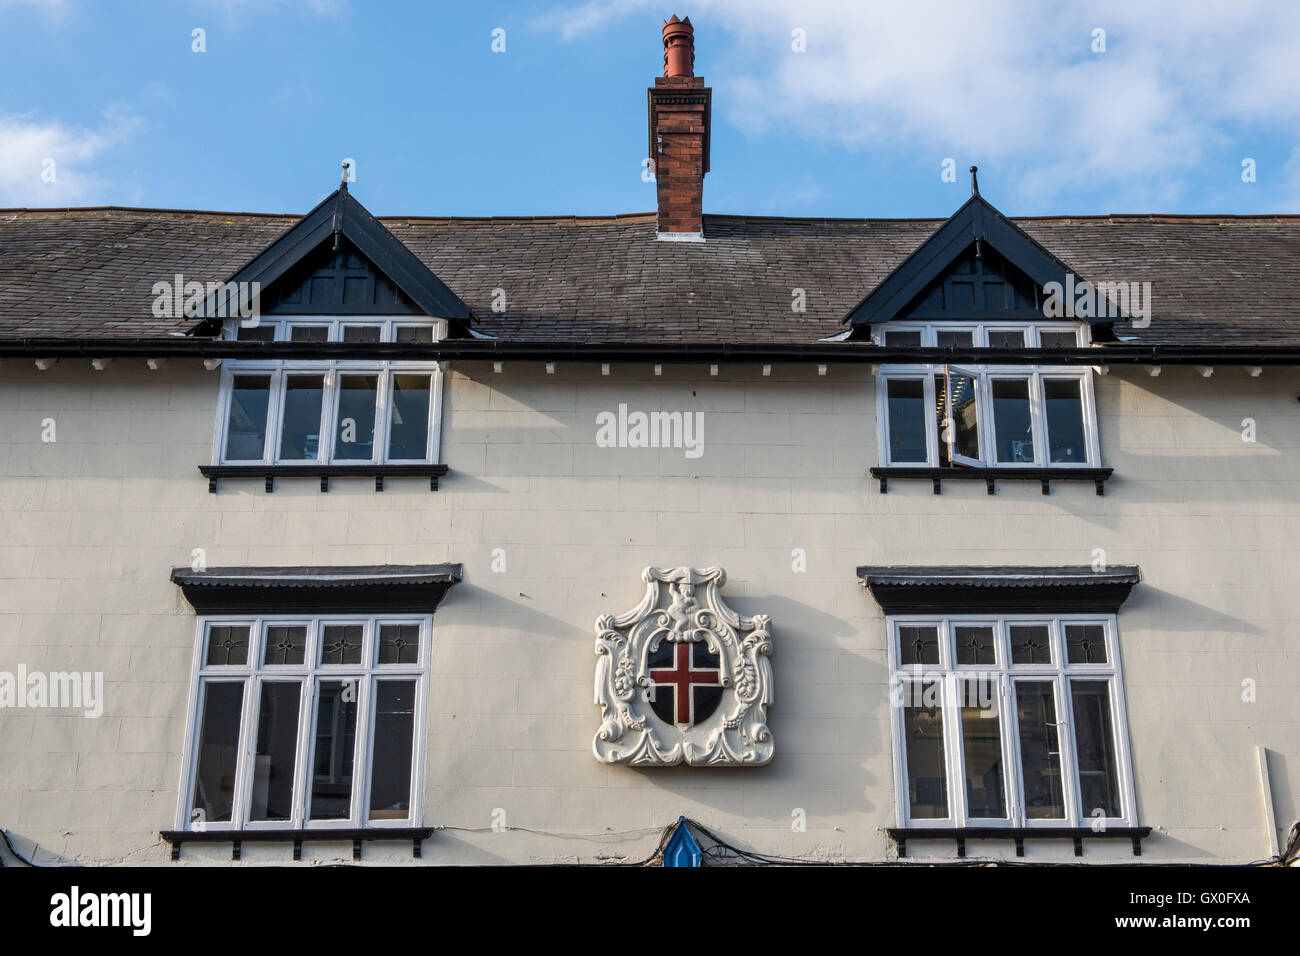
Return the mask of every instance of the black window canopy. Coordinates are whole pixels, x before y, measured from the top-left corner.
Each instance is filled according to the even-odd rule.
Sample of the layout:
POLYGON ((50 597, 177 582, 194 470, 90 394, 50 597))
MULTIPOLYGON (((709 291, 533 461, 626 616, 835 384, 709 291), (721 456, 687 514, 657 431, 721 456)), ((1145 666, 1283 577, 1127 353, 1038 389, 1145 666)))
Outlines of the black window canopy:
POLYGON ((462 564, 446 564, 313 567, 223 567, 197 571, 187 568, 173 568, 171 578, 198 614, 325 613, 433 613, 451 586, 462 579, 462 564))
POLYGON ((1141 578, 1138 566, 1112 566, 1099 569, 1088 566, 1032 567, 1021 566, 883 567, 862 566, 857 569, 858 578, 887 614, 992 612, 1001 613, 1061 613, 1076 612, 1115 613, 1141 578))

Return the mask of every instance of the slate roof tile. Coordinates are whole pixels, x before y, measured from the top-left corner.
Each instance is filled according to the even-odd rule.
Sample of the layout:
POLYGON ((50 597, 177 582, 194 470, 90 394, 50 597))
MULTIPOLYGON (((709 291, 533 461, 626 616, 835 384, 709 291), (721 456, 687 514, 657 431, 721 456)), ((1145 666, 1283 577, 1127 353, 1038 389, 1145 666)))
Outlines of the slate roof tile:
MULTIPOLYGON (((807 343, 839 333, 848 311, 942 224, 942 220, 800 219, 705 215, 705 243, 655 241, 654 213, 607 217, 436 218, 380 216, 380 221, 475 311, 478 332, 517 341, 807 343), (791 310, 796 288, 805 290, 806 313, 791 310), (492 312, 495 288, 505 290, 505 311, 492 312)), ((185 331, 189 321, 152 316, 153 284, 178 274, 201 281, 223 281, 295 223, 297 216, 116 208, 0 210, 0 338, 151 338, 185 331)), ((1148 328, 1115 330, 1139 343, 1238 345, 1300 345, 1300 319, 1292 305, 1292 293, 1300 284, 1300 216, 1114 216, 1015 218, 1011 220, 1084 277, 1096 281, 1151 281, 1155 312, 1148 328)))

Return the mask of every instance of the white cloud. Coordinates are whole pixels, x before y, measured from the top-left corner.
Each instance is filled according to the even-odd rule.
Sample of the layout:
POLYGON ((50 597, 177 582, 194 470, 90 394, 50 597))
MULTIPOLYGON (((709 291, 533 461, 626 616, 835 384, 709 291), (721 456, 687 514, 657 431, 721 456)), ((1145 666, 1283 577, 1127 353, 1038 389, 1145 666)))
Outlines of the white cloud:
MULTIPOLYGON (((1005 182, 1015 182, 1019 200, 1035 203, 1065 197, 1082 183, 1112 194, 1122 203, 1174 201, 1185 189, 1185 179, 1209 149, 1249 136, 1293 142, 1300 115, 1300 5, 1291 0, 1237 0, 1229 7, 1207 0, 1085 0, 1048 4, 1032 0, 911 0, 904 4, 822 0, 691 0, 689 11, 697 32, 697 65, 716 90, 715 111, 754 138, 786 135, 833 142, 867 153, 880 143, 932 156, 936 174, 945 156, 986 164, 1005 182), (790 33, 797 27, 806 32, 806 53, 793 52, 790 33), (1106 30, 1106 52, 1092 52, 1094 27, 1106 30), (709 33, 726 30, 732 43, 711 45, 709 33)), ((567 39, 583 40, 615 19, 655 8, 639 0, 589 0, 566 15, 551 16, 567 39)))
POLYGON ((101 192, 106 184, 104 177, 95 170, 95 163, 113 146, 130 136, 138 126, 138 120, 118 110, 110 110, 96 129, 70 126, 55 120, 43 120, 32 114, 0 114, 0 206, 60 206, 89 201, 102 201, 101 192))

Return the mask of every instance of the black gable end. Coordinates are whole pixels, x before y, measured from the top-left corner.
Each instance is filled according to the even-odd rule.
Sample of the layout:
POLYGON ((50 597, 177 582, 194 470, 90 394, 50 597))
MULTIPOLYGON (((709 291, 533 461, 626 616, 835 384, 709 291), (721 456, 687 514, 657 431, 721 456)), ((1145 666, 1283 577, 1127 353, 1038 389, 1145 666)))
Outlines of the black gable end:
POLYGON ((1042 319, 1042 292, 1032 279, 987 244, 979 249, 973 240, 960 255, 898 314, 897 318, 915 320, 977 320, 998 318, 1024 320, 1042 319))
MULTIPOLYGON (((413 253, 347 192, 346 182, 225 282, 228 288, 257 283, 261 295, 275 288, 274 297, 259 305, 264 311, 274 307, 283 312, 313 312, 333 314, 375 314, 388 299, 397 311, 450 319, 463 327, 474 320, 470 308, 413 253), (326 302, 336 303, 334 308, 324 308, 326 302)), ((209 296, 199 317, 205 320, 193 331, 199 335, 214 332, 213 320, 226 317, 222 293, 209 296)))
POLYGON ((900 318, 921 319, 1045 318, 1041 307, 1044 286, 1071 287, 1084 281, 1073 270, 999 212, 976 192, 962 207, 886 277, 844 318, 854 326, 855 338, 871 326, 900 318))
POLYGON ((264 314, 317 314, 340 315, 389 314, 424 314, 411 298, 348 239, 341 238, 336 249, 333 240, 327 239, 268 288, 262 290, 261 303, 264 314))

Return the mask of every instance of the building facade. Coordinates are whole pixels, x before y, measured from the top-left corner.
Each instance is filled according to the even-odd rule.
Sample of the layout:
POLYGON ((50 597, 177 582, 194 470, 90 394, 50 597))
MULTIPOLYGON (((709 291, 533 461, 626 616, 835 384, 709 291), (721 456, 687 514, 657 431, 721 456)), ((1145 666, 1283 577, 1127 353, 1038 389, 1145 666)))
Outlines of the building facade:
POLYGON ((656 212, 606 218, 374 219, 343 185, 304 217, 109 208, 3 211, 0 220, 0 821, 14 852, 43 865, 327 861, 449 864, 659 861, 667 829, 684 816, 706 860, 1133 862, 1239 863, 1284 858, 1300 811, 1300 596, 1290 559, 1300 528, 1300 327, 1283 292, 1300 271, 1300 217, 1148 216, 1006 218, 977 191, 947 220, 804 220, 702 215, 712 93, 694 73, 692 29, 675 18, 664 27, 665 73, 649 91, 648 146, 659 186, 656 212))

